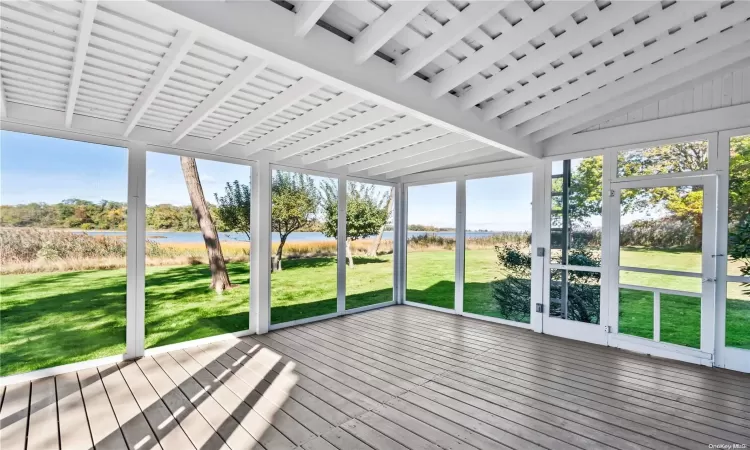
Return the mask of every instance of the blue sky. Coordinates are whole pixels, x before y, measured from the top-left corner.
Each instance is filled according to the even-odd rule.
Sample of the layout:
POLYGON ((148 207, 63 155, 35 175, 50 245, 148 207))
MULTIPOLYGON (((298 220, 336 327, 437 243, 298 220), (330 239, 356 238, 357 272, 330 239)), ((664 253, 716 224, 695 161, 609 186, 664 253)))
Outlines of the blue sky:
MULTIPOLYGON (((96 202, 104 199, 123 202, 127 200, 127 149, 10 132, 0 130, 0 202, 5 205, 35 202, 56 203, 68 198, 78 198, 96 202)), ((467 228, 518 231, 531 230, 531 174, 516 175, 467 181, 467 228)), ((182 174, 178 156, 149 152, 147 156, 147 176, 146 201, 148 205, 167 203, 178 205, 189 205, 189 199, 182 174)), ((409 192, 409 223, 430 224, 443 227, 455 227, 455 183, 444 183, 435 185, 410 187, 409 192)), ((225 182, 237 179, 244 183, 250 181, 250 167, 241 165, 203 160, 197 160, 206 199, 213 202, 215 193, 223 194, 225 182)), ((389 187, 379 186, 377 192, 387 192, 389 187)))

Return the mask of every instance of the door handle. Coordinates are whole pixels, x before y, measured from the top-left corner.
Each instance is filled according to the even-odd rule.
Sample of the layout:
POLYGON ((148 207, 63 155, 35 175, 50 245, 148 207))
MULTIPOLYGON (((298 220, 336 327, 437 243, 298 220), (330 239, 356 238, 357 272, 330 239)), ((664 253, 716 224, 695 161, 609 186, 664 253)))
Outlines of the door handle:
POLYGON ((716 279, 714 278, 705 278, 701 281, 708 283, 711 283, 716 282, 716 279))

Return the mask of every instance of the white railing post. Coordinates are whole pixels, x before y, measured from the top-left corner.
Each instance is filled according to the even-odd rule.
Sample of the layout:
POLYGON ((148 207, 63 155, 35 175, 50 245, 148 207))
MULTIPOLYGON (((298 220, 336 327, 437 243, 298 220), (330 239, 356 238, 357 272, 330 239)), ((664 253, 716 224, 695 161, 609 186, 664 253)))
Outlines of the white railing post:
POLYGON ((406 188, 401 182, 395 187, 394 222, 394 275, 394 301, 398 304, 403 304, 406 296, 406 248, 408 236, 407 227, 407 193, 406 188))
POLYGON ((252 174, 251 205, 251 253, 250 262, 251 266, 250 313, 249 330, 259 334, 267 333, 270 323, 270 311, 271 293, 270 289, 271 223, 271 182, 272 174, 270 164, 264 160, 260 160, 254 165, 252 174))
POLYGON ((465 238, 466 218, 465 214, 466 202, 466 180, 458 180, 456 183, 456 197, 455 250, 455 284, 454 307, 456 314, 463 314, 463 304, 465 265, 465 238))
POLYGON ((653 307, 653 340, 656 342, 660 342, 660 291, 653 291, 653 298, 654 302, 653 307))
POLYGON ((346 309, 346 280, 347 256, 346 251, 347 237, 346 233, 347 221, 347 178, 341 175, 338 179, 338 221, 337 226, 338 230, 337 235, 337 312, 341 315, 346 309))
POLYGON ((146 204, 145 200, 146 186, 146 154, 145 145, 131 144, 128 149, 128 177, 127 230, 126 234, 127 250, 126 262, 127 266, 126 273, 127 286, 126 291, 126 358, 135 358, 143 356, 145 343, 145 235, 146 227, 145 218, 146 204))

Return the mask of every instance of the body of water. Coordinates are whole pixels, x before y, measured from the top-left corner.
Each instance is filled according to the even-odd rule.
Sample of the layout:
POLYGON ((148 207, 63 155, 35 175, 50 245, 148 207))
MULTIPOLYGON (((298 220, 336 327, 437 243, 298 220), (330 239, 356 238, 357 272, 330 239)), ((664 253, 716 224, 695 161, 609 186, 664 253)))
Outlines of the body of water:
MULTIPOLYGON (((147 239, 160 243, 203 243, 203 238, 200 232, 171 232, 147 231, 147 239)), ((292 232, 286 242, 302 242, 333 241, 335 238, 329 238, 319 232, 292 232)), ((246 241, 247 237, 244 233, 230 232, 220 232, 220 239, 227 241, 246 241)), ((443 237, 452 238, 456 237, 454 231, 436 232, 408 231, 408 237, 429 234, 435 234, 443 237)), ((90 235, 125 236, 126 232, 118 231, 73 231, 76 233, 85 233, 90 235)), ((467 232, 467 237, 487 237, 498 233, 496 232, 467 232)), ((385 231, 382 239, 389 240, 393 240, 393 231, 385 231)), ((272 242, 279 242, 279 233, 272 233, 272 242)))

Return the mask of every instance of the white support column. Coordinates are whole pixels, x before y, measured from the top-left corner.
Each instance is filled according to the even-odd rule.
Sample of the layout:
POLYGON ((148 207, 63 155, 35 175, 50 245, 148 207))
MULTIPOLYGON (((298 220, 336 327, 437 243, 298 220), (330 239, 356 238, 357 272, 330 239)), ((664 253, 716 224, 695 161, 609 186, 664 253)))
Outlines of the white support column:
POLYGON ((653 294, 653 340, 656 342, 660 342, 660 291, 654 291, 653 294))
POLYGON ((533 171, 532 216, 532 236, 531 249, 532 253, 531 294, 531 328, 538 333, 543 331, 543 318, 545 313, 536 313, 536 304, 544 304, 545 278, 547 274, 546 262, 549 256, 550 248, 549 223, 548 193, 547 188, 551 167, 551 162, 547 161, 537 165, 533 171), (538 254, 538 249, 542 249, 542 255, 538 254))
POLYGON ((271 182, 272 174, 270 164, 266 161, 260 161, 253 166, 252 180, 251 233, 252 240, 251 247, 251 254, 250 325, 250 330, 258 334, 267 333, 270 325, 270 293, 271 221, 271 182))
POLYGON ((454 309, 457 314, 463 313, 464 307, 463 302, 464 286, 465 264, 465 242, 466 220, 465 210, 466 208, 466 181, 462 179, 456 182, 456 218, 455 271, 455 286, 454 309))
POLYGON ((408 236, 407 229, 407 189, 401 182, 395 187, 394 222, 394 301, 398 304, 403 304, 406 296, 406 245, 408 236))
POLYGON ((620 217, 620 191, 613 188, 612 181, 617 179, 617 152, 609 151, 603 155, 602 203, 601 262, 601 291, 602 299, 601 304, 603 309, 600 313, 600 325, 609 326, 610 335, 618 334, 619 318, 619 239, 620 217))
POLYGON ((346 254, 347 200, 347 178, 341 175, 338 179, 338 206, 337 259, 337 312, 340 314, 346 310, 346 279, 347 261, 346 254))
POLYGON ((145 343, 145 238, 146 227, 145 218, 146 204, 145 200, 146 178, 146 151, 144 145, 131 145, 128 149, 128 200, 127 209, 127 267, 126 310, 126 358, 134 358, 143 356, 145 343))

